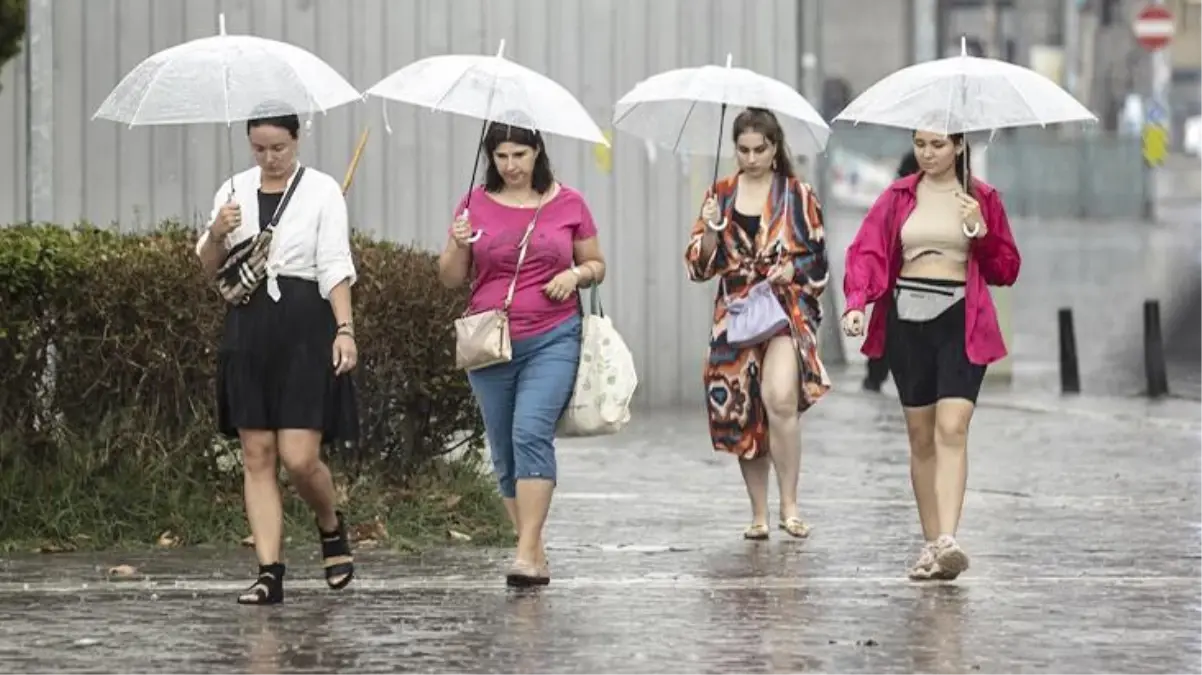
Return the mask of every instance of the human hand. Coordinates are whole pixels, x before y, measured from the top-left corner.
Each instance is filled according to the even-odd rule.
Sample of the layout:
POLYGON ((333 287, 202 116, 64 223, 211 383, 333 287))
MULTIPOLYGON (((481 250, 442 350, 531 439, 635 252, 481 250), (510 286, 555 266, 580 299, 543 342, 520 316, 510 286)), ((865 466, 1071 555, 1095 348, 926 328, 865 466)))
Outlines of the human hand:
POLYGON ((973 196, 957 192, 957 198, 960 203, 960 214, 964 235, 970 238, 979 238, 985 236, 987 230, 982 217, 979 202, 973 196))
POLYGON ((578 278, 576 274, 569 269, 560 273, 544 286, 543 291, 546 296, 553 301, 560 302, 566 300, 572 293, 576 291, 578 278))
POLYGON ((712 195, 705 200, 701 212, 701 217, 703 221, 714 229, 722 229, 717 227, 720 215, 716 199, 712 195))
POLYGON ((456 245, 461 248, 465 248, 478 239, 478 235, 472 233, 468 210, 465 209, 454 221, 451 232, 452 238, 456 245))
POLYGON ((864 334, 864 312, 859 310, 851 310, 844 314, 842 321, 842 327, 845 334, 849 337, 858 337, 864 334))
POLYGON ((226 204, 222 205, 219 210, 216 218, 210 227, 210 233, 219 240, 224 240, 230 233, 241 225, 241 216, 240 205, 231 198, 226 204))
POLYGON ((347 333, 339 333, 334 339, 332 350, 333 365, 335 369, 335 375, 338 376, 348 372, 355 368, 357 364, 357 346, 353 336, 347 333))

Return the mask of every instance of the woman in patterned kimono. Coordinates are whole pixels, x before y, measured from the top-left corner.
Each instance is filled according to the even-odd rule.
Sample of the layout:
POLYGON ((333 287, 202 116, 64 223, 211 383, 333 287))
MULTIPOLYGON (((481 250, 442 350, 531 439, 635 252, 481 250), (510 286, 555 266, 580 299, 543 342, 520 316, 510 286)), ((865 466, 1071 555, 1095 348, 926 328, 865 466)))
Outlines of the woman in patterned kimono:
POLYGON ((761 540, 769 538, 767 503, 770 470, 775 466, 781 499, 779 527, 792 537, 805 538, 811 529, 800 517, 797 500, 800 465, 800 416, 831 387, 818 353, 817 335, 821 312, 818 299, 827 284, 828 274, 821 208, 811 188, 795 176, 781 126, 769 110, 750 108, 739 114, 732 125, 739 171, 718 181, 706 194, 701 216, 695 223, 685 256, 689 279, 701 283, 719 276, 708 357, 704 369, 710 435, 715 450, 737 455, 752 507, 753 522, 743 533, 746 539, 761 540), (727 303, 746 297, 751 287, 766 279, 788 315, 789 326, 763 342, 739 348, 727 341, 727 303))

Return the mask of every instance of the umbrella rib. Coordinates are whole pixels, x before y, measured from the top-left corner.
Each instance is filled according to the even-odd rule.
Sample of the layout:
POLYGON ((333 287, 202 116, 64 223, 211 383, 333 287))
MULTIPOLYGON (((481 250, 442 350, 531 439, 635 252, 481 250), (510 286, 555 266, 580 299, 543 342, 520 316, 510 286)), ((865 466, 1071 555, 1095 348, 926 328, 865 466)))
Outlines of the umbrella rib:
POLYGON ((1038 114, 1030 103, 1022 89, 1011 80, 1007 71, 1000 74, 1014 89, 1023 103, 1031 114, 1032 119, 1039 120, 1040 127, 1046 127, 1046 125, 1040 118, 1038 114))
MULTIPOLYGON (((698 101, 695 98, 691 103, 689 108, 682 123, 676 140, 673 145, 673 153, 677 152, 679 147, 680 142, 683 137, 685 130, 698 101)), ((723 130, 719 129, 719 134, 720 136, 723 130)))
POLYGON ((145 101, 149 96, 159 78, 165 70, 173 65, 175 61, 167 60, 162 67, 158 69, 152 77, 149 83, 130 120, 129 127, 134 126, 137 120, 145 101))
POLYGON ((313 107, 326 114, 326 109, 314 98, 292 62, 286 59, 281 59, 293 74, 297 82, 301 85, 301 89, 304 93, 310 110, 304 111, 311 116, 313 107))
MULTIPOLYGON (((468 72, 473 70, 477 67, 475 63, 470 63, 455 79, 447 88, 434 105, 432 109, 439 110, 442 104, 450 94, 463 80, 466 76, 468 72)), ((494 77, 494 90, 496 85, 496 77, 494 77)), ((487 115, 490 111, 485 111, 487 115)), ((491 105, 491 96, 490 98, 490 107, 491 105)))

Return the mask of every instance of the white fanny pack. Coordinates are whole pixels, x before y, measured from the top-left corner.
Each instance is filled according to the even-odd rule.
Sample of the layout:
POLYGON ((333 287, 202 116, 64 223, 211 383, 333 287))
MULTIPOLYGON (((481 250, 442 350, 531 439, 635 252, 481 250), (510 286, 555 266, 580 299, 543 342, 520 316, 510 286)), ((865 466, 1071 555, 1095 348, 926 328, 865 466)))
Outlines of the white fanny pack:
POLYGON ((907 279, 898 279, 894 287, 894 299, 898 318, 903 321, 912 322, 923 322, 930 321, 941 315, 965 297, 965 286, 948 286, 907 279))

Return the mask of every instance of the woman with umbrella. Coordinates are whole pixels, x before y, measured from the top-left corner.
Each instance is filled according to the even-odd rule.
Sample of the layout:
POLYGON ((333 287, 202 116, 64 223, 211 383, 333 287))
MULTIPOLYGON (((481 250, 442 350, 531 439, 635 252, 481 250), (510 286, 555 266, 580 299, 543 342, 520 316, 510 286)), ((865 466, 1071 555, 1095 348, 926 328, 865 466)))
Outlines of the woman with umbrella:
POLYGON ((350 289, 357 277, 350 250, 346 204, 339 183, 332 177, 299 163, 297 157, 299 119, 286 104, 263 104, 261 116, 247 121, 247 137, 257 165, 232 177, 217 191, 210 223, 195 248, 206 269, 231 287, 247 283, 248 277, 236 268, 223 268, 223 262, 264 236, 267 276, 254 279, 241 299, 230 302, 218 355, 218 420, 221 433, 242 440, 246 507, 259 564, 259 577, 238 599, 239 604, 275 604, 282 601, 285 567, 280 558, 283 519, 277 463, 282 462, 298 492, 314 511, 327 585, 340 590, 352 581, 354 567, 344 518, 335 508, 336 494, 330 471, 320 458, 321 443, 354 441, 359 429, 354 388, 349 374, 357 362, 350 289))
POLYGON ((960 55, 912 65, 885 77, 856 98, 836 119, 909 130, 920 172, 897 180, 874 202, 846 255, 844 332, 855 337, 864 333, 866 305, 875 304, 861 351, 871 358, 887 357, 905 415, 911 451, 910 473, 925 542, 909 574, 912 579, 952 579, 968 569, 969 559, 956 540, 967 480, 967 433, 986 368, 1007 354, 988 286, 1011 286, 1018 277, 1021 261, 999 192, 972 176, 967 133, 1072 122, 1097 122, 1096 117, 1053 81, 1032 70, 998 60, 970 56, 963 36, 960 55))
POLYGON ((1001 198, 994 188, 970 175, 970 147, 964 134, 914 130, 913 151, 919 165, 919 172, 896 180, 872 205, 846 255, 844 331, 851 336, 863 335, 865 304, 875 303, 863 350, 870 358, 886 357, 904 410, 911 452, 911 480, 919 512, 925 543, 909 573, 911 579, 953 579, 968 568, 969 559, 955 538, 961 514, 967 476, 967 432, 987 366, 1005 356, 1006 350, 987 285, 1008 286, 1016 281, 1021 263, 1001 198))
POLYGON ((827 284, 828 273, 821 208, 810 187, 795 176, 782 127, 771 110, 749 107, 734 119, 732 132, 739 172, 719 180, 706 194, 700 218, 695 222, 685 256, 689 279, 700 283, 718 276, 721 286, 715 303, 709 353, 704 372, 710 432, 714 449, 737 456, 752 506, 753 523, 743 532, 746 539, 761 540, 769 537, 767 496, 771 468, 775 466, 781 499, 779 527, 793 537, 805 538, 811 529, 800 517, 797 501, 801 451, 799 417, 829 389, 829 381, 818 354, 817 333, 821 312, 818 299, 827 284), (737 312, 746 317, 779 317, 768 331, 753 336, 733 333, 737 312))
MULTIPOLYGON (((487 164, 484 185, 473 187, 457 205, 447 244, 439 259, 439 277, 448 288, 471 283, 470 314, 504 306, 508 311, 512 354, 509 360, 469 371, 468 377, 485 423, 493 463, 506 510, 518 534, 517 556, 506 576, 508 586, 545 586, 551 579, 543 543, 543 531, 557 478, 555 428, 571 397, 581 352, 582 321, 577 302, 577 288, 603 282, 606 269, 595 222, 583 194, 556 181, 542 133, 529 127, 497 122, 489 124, 481 142, 487 164)), ((512 112, 505 119, 521 118, 512 112)))

